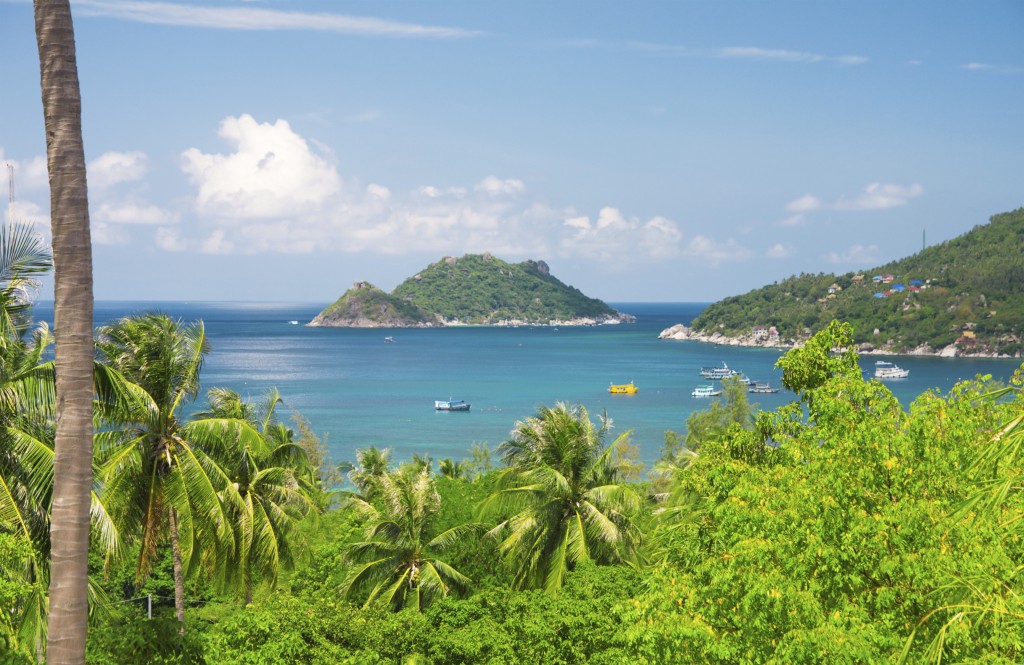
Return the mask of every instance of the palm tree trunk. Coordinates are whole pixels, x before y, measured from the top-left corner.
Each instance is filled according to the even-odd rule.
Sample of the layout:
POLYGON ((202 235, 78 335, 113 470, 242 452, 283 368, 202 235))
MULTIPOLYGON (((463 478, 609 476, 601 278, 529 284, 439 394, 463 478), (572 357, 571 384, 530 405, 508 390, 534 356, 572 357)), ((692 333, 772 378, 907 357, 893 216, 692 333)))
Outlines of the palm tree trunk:
POLYGON ((182 559, 176 515, 173 509, 169 508, 168 510, 171 532, 173 559, 173 569, 175 589, 175 606, 177 619, 181 624, 179 631, 180 636, 185 634, 185 618, 183 568, 182 559))
POLYGON ((54 329, 57 409, 51 525, 51 546, 50 605, 47 650, 49 664, 85 663, 88 610, 87 585, 90 495, 92 480, 92 438, 93 280, 85 163, 81 126, 81 102, 70 0, 34 0, 35 27, 39 54, 51 205, 51 221, 55 276, 54 329))

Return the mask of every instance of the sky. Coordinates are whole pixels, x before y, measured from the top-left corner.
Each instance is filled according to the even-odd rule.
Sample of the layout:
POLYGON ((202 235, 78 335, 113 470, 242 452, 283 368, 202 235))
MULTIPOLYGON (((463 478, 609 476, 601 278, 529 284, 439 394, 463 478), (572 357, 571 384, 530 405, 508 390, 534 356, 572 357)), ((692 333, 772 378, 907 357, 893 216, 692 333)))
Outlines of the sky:
MULTIPOLYGON (((95 298, 102 300, 168 300, 333 302, 357 280, 388 290, 441 257, 488 252, 506 261, 544 260, 558 279, 606 302, 713 301, 802 273, 843 273, 871 268, 964 233, 993 215, 1024 206, 1024 3, 1017 0, 700 1, 380 0, 154 1, 72 0, 94 253, 95 298)), ((37 48, 30 0, 0 0, 0 155, 4 220, 32 224, 48 240, 50 216, 37 48)), ((52 278, 40 284, 39 299, 52 299, 52 278)))

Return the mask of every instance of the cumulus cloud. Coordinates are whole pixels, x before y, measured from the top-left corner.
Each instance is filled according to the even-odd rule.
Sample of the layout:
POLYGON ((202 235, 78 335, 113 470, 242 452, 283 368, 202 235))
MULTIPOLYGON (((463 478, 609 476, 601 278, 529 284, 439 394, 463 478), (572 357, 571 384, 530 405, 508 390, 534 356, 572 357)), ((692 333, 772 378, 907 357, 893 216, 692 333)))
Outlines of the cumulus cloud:
POLYGON ((675 223, 663 217, 655 217, 645 222, 635 217, 626 217, 618 208, 606 207, 600 210, 596 219, 592 221, 587 216, 571 215, 564 218, 562 225, 567 234, 561 241, 562 255, 584 256, 599 261, 619 260, 630 263, 647 258, 664 259, 677 255, 683 234, 675 223), (635 256, 629 256, 630 251, 635 252, 635 256))
POLYGON ((100 204, 91 215, 91 219, 105 223, 122 224, 156 225, 167 224, 176 221, 177 216, 173 213, 151 204, 126 203, 122 204, 110 203, 104 203, 100 204))
POLYGON ((867 186, 861 194, 852 199, 840 198, 832 207, 837 210, 879 210, 906 205, 910 200, 919 196, 923 193, 923 187, 917 183, 907 186, 893 184, 873 183, 867 186))
POLYGON ((90 187, 105 188, 125 182, 138 181, 142 179, 148 171, 148 158, 143 152, 119 152, 111 151, 103 154, 88 164, 87 169, 88 183, 90 187))
POLYGON ((476 191, 485 193, 491 196, 514 196, 523 192, 525 188, 524 184, 521 180, 515 179, 507 179, 503 180, 493 176, 489 176, 475 186, 476 191))
POLYGON ((161 227, 156 230, 155 238, 156 246, 163 250, 174 252, 180 252, 188 249, 188 244, 183 238, 179 227, 161 227))
POLYGON ((806 194, 786 204, 786 211, 795 212, 800 213, 818 209, 822 206, 820 199, 810 194, 806 194))
POLYGON ((789 258, 793 256, 795 252, 793 246, 781 243, 776 243, 771 246, 765 251, 764 255, 766 258, 779 259, 789 258))
POLYGON ((306 213, 321 209, 325 202, 340 191, 341 181, 333 165, 311 149, 308 142, 294 132, 287 121, 279 120, 273 124, 260 123, 248 114, 239 117, 228 117, 221 124, 219 135, 235 149, 230 154, 207 154, 194 147, 182 153, 182 168, 198 189, 196 207, 203 214, 234 219, 266 219, 306 213))
POLYGON ((827 258, 833 264, 869 264, 878 262, 878 249, 877 245, 871 245, 853 244, 845 250, 841 252, 830 252, 827 258))
POLYGON ((716 267, 722 263, 729 262, 740 262, 748 260, 753 256, 753 252, 737 243, 735 239, 730 238, 723 243, 703 235, 697 235, 690 240, 685 249, 685 253, 691 256, 699 257, 713 267, 716 267))

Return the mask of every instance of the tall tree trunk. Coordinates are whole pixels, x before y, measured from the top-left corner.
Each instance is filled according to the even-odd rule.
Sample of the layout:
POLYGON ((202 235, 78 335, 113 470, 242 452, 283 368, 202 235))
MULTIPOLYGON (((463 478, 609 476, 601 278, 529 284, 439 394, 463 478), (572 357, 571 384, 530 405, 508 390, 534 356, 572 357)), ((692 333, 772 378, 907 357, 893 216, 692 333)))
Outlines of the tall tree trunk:
POLYGON ((50 664, 84 663, 88 620, 87 571, 90 520, 89 516, 92 479, 92 423, 93 297, 92 264, 85 163, 81 126, 81 102, 70 0, 34 0, 35 25, 39 54, 50 191, 55 284, 54 327, 57 409, 51 526, 50 606, 47 651, 50 664))
POLYGON ((181 624, 179 631, 179 635, 184 635, 185 631, 184 583, 183 572, 183 566, 177 521, 175 512, 172 508, 168 508, 168 513, 171 533, 173 560, 173 570, 175 589, 175 606, 177 619, 181 624))

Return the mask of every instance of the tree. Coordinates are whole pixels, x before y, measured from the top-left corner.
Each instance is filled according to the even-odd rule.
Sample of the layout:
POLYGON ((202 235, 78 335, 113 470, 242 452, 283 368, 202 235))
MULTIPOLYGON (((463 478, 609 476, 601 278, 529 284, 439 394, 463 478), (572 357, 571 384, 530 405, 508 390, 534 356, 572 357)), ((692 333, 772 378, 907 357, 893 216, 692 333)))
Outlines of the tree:
POLYGON ((379 506, 354 496, 347 503, 366 518, 364 540, 349 544, 346 559, 354 565, 342 586, 342 594, 350 598, 361 592, 366 594, 365 605, 379 604, 397 610, 407 606, 420 611, 438 597, 447 596, 450 591, 462 592, 467 588, 470 580, 438 557, 458 543, 464 537, 478 529, 474 524, 460 525, 435 535, 434 528, 441 502, 428 467, 423 467, 418 471, 408 467, 400 471, 379 475, 375 483, 379 506))
POLYGON ((50 663, 84 663, 88 615, 88 566, 90 493, 92 488, 93 308, 92 263, 84 150, 81 127, 81 103, 70 0, 34 0, 35 26, 40 60, 41 84, 47 143, 47 164, 51 196, 51 222, 55 267, 55 298, 54 309, 56 388, 58 413, 55 437, 54 484, 51 525, 51 563, 48 656, 50 663))
POLYGON ((296 550, 302 547, 303 538, 296 528, 297 521, 316 512, 316 507, 297 479, 310 467, 305 452, 293 439, 293 432, 276 420, 275 410, 281 399, 276 389, 270 390, 256 406, 243 401, 237 392, 226 389, 213 389, 208 393, 209 410, 195 414, 197 419, 183 427, 184 437, 211 456, 228 479, 220 494, 235 531, 234 555, 225 561, 226 580, 241 588, 245 605, 251 604, 254 583, 262 578, 274 588, 280 568, 290 568, 294 563, 296 550), (238 421, 246 422, 260 433, 261 437, 243 436, 246 432, 238 421), (224 436, 226 430, 235 429, 235 435, 224 436))
POLYGON ((388 473, 391 460, 391 449, 386 448, 380 449, 373 446, 368 448, 356 450, 356 466, 349 471, 347 476, 363 499, 370 500, 376 496, 377 492, 376 485, 379 479, 388 473))
MULTIPOLYGON (((224 474, 202 451, 193 447, 182 428, 181 413, 185 401, 193 399, 199 390, 199 375, 208 346, 202 322, 186 326, 160 313, 125 318, 99 329, 96 347, 100 361, 131 381, 121 402, 110 409, 97 439, 99 478, 106 503, 115 521, 142 541, 136 566, 137 582, 143 582, 156 558, 158 545, 169 540, 173 549, 176 611, 184 632, 184 576, 186 568, 204 561, 209 567, 233 553, 233 531, 218 492, 226 482, 224 474)), ((224 420, 206 432, 208 444, 217 436, 232 440, 242 436, 260 440, 259 434, 241 420, 224 420)))
POLYGON ((641 503, 635 492, 620 481, 619 470, 612 459, 616 444, 605 448, 603 440, 612 423, 603 417, 600 427, 595 426, 584 407, 559 403, 553 408, 543 407, 533 416, 517 423, 511 438, 499 447, 507 468, 498 475, 495 491, 480 505, 481 515, 503 520, 488 533, 500 541, 498 549, 512 567, 515 583, 520 588, 543 588, 553 595, 563 586, 567 574, 578 562, 592 559, 598 563, 609 563, 633 559, 640 534, 630 516, 641 503))

